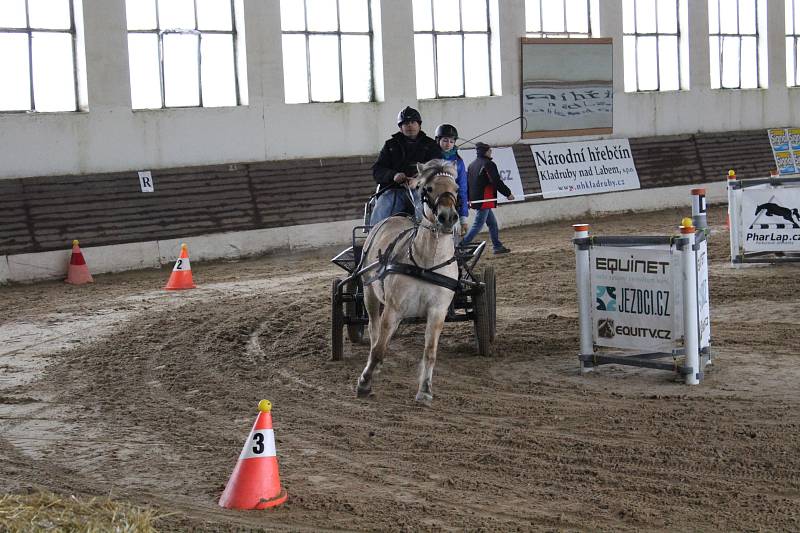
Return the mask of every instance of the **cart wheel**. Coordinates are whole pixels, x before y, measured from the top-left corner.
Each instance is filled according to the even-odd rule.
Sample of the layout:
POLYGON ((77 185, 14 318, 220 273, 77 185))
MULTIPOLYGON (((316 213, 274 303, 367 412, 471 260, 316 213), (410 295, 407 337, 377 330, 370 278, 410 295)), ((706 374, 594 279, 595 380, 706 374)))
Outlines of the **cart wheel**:
MULTIPOLYGON (((477 287, 472 299, 475 333, 479 355, 484 356, 491 356, 491 342, 490 338, 491 320, 488 304, 486 290, 480 291, 477 287)), ((474 280, 477 282, 483 282, 483 275, 478 273, 474 273, 474 280)))
POLYGON ((340 280, 335 278, 332 283, 331 296, 331 360, 336 361, 342 360, 343 356, 343 315, 341 297, 337 290, 337 286, 340 280))
POLYGON ((496 283, 495 270, 493 265, 489 265, 484 268, 483 272, 484 282, 486 286, 486 298, 490 319, 490 342, 494 343, 496 335, 496 283))
MULTIPOLYGON (((345 315, 349 318, 361 318, 365 313, 364 305, 358 300, 354 298, 354 301, 345 302, 345 315)), ((364 333, 364 324, 347 324, 347 330, 348 338, 352 344, 362 344, 364 333)), ((363 299, 363 290, 361 290, 360 282, 356 281, 350 281, 345 287, 346 292, 353 295, 361 294, 363 299)))

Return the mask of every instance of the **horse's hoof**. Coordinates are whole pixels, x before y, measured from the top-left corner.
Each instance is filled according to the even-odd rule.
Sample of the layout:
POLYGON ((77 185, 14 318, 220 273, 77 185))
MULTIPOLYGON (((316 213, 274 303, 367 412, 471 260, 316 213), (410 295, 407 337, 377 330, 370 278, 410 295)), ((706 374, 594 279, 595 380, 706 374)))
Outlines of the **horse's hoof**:
POLYGON ((433 395, 428 393, 418 392, 415 398, 416 401, 424 406, 429 407, 432 405, 433 395))
POLYGON ((368 385, 359 379, 356 390, 358 398, 364 398, 368 397, 372 395, 372 389, 371 384, 368 385))

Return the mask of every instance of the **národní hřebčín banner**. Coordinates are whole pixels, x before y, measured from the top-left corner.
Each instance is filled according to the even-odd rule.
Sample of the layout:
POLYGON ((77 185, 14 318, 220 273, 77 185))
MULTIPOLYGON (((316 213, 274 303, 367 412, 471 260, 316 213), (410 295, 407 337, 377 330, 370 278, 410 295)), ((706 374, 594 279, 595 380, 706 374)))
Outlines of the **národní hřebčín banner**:
POLYGON ((736 192, 740 195, 740 233, 739 238, 744 252, 800 252, 800 187, 751 187, 736 192))
POLYGON ((636 189, 640 187, 639 181, 628 139, 613 139, 609 140, 531 145, 531 147, 544 198, 552 198, 636 189))
POLYGON ((593 297, 591 318, 594 344, 605 347, 667 352, 682 345, 683 328, 681 286, 682 281, 680 254, 672 253, 669 248, 661 249, 630 247, 601 247, 592 247, 590 254, 590 267, 591 289, 593 297))

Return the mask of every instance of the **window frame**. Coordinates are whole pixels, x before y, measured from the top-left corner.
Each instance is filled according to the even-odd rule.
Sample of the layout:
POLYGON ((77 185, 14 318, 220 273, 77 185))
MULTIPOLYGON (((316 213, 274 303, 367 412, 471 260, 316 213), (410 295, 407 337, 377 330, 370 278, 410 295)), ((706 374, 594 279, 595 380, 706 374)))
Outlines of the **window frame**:
POLYGON ((308 7, 307 0, 303 0, 304 30, 285 30, 281 27, 281 37, 288 35, 304 35, 306 62, 306 77, 308 100, 300 103, 344 103, 351 104, 376 102, 375 41, 372 0, 366 0, 368 28, 367 32, 341 31, 341 20, 340 1, 336 0, 337 30, 333 31, 308 30, 308 7), (310 40, 311 35, 328 35, 337 37, 338 55, 339 100, 314 100, 312 96, 310 40), (370 78, 369 99, 364 101, 346 102, 344 91, 344 80, 342 50, 342 36, 369 36, 369 66, 370 78))
POLYGON ((82 111, 80 93, 77 27, 75 19, 75 0, 68 0, 70 23, 68 29, 37 28, 31 27, 30 16, 29 0, 23 0, 25 9, 25 28, 0 27, 0 34, 27 34, 29 81, 30 103, 29 109, 22 109, 0 110, 0 113, 70 113, 82 111), (73 63, 73 76, 74 108, 67 110, 41 111, 36 109, 33 60, 33 33, 47 33, 66 34, 70 35, 70 40, 73 63))
MULTIPOLYGON (((551 0, 539 0, 539 18, 541 29, 538 31, 530 31, 527 27, 527 16, 526 19, 526 26, 525 30, 527 38, 592 38, 593 34, 592 4, 592 0, 585 0, 586 4, 587 24, 588 28, 586 33, 580 32, 570 32, 567 30, 568 26, 568 14, 566 0, 561 0, 564 16, 564 31, 560 32, 548 32, 544 31, 544 12, 543 5, 545 1, 553 1, 551 0)), ((526 12, 528 7, 528 0, 525 0, 525 6, 526 12)))
MULTIPOLYGON (((712 33, 709 26, 709 44, 712 39, 717 39, 719 52, 718 56, 719 72, 718 87, 714 87, 714 80, 711 80, 711 88, 715 90, 721 89, 732 90, 746 90, 763 88, 766 80, 762 79, 761 64, 761 54, 762 38, 760 30, 759 10, 761 0, 754 0, 754 34, 745 34, 741 33, 740 1, 736 0, 736 21, 737 33, 722 33, 721 22, 720 0, 708 0, 706 7, 710 1, 717 1, 717 33, 712 33), (738 85, 734 87, 727 87, 723 85, 724 73, 723 69, 724 63, 724 39, 736 37, 738 41, 739 58, 738 79, 738 85), (741 55, 742 41, 746 37, 755 37, 756 43, 755 65, 756 79, 756 87, 742 88, 742 73, 743 67, 741 55)), ((715 59, 710 57, 710 62, 715 59)))
POLYGON ((237 21, 235 5, 235 0, 228 0, 231 10, 231 30, 198 30, 197 1, 192 0, 194 11, 194 29, 176 28, 160 29, 159 3, 166 0, 125 0, 126 3, 132 1, 136 2, 151 1, 155 4, 155 15, 156 25, 155 29, 141 30, 131 30, 126 27, 126 38, 133 34, 156 34, 158 41, 158 59, 161 107, 131 107, 136 111, 225 107, 237 107, 243 105, 243 97, 240 85, 239 60, 239 31, 237 27, 237 21), (184 34, 197 35, 198 104, 196 105, 166 106, 165 91, 164 49, 163 42, 164 36, 171 34, 184 34), (203 105, 202 60, 202 38, 203 34, 231 35, 233 47, 233 63, 235 98, 235 104, 220 106, 207 107, 203 105))
POLYGON ((786 9, 785 10, 786 15, 792 14, 786 17, 785 24, 786 51, 787 55, 787 87, 792 88, 800 87, 800 69, 798 69, 798 43, 800 40, 800 33, 798 33, 799 28, 795 26, 796 12, 800 7, 798 4, 799 0, 785 0, 786 9), (794 79, 790 80, 788 66, 791 57, 791 73, 794 79), (790 48, 788 40, 792 40, 790 48))
POLYGON ((434 0, 427 0, 430 6, 431 22, 431 29, 416 31, 412 20, 414 43, 417 35, 431 35, 432 46, 431 50, 432 56, 434 96, 422 98, 423 99, 482 98, 498 94, 493 72, 493 40, 491 5, 490 0, 484 0, 486 7, 486 31, 468 30, 463 30, 463 1, 459 0, 459 31, 436 31, 436 25, 434 5, 434 0), (440 95, 439 91, 437 42, 440 35, 447 36, 461 36, 462 95, 440 95), (489 95, 466 96, 466 65, 465 50, 466 35, 485 35, 488 47, 487 53, 489 85, 489 95))
POLYGON ((625 92, 632 93, 654 93, 678 91, 683 89, 685 83, 682 63, 684 59, 681 53, 681 42, 684 37, 681 25, 681 12, 682 4, 681 0, 675 0, 675 32, 661 32, 659 26, 658 8, 655 12, 655 32, 638 32, 637 12, 638 0, 632 0, 633 10, 633 33, 626 33, 623 25, 622 33, 623 47, 627 37, 633 37, 634 47, 633 51, 635 74, 635 88, 631 90, 626 89, 625 92), (656 46, 656 89, 640 89, 640 82, 638 52, 639 38, 655 38, 656 46), (662 37, 676 37, 675 49, 677 61, 677 69, 678 89, 662 89, 660 63, 662 37))

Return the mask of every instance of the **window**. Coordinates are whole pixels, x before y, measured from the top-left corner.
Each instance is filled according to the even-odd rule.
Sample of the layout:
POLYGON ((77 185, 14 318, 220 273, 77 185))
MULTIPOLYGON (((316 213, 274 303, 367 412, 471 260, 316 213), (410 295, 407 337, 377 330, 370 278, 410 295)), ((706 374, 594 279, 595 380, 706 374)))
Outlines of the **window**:
POLYGON ((233 106, 245 102, 246 81, 244 64, 243 25, 236 20, 236 14, 241 12, 240 0, 220 0, 126 0, 132 108, 137 109, 152 109, 176 107, 206 107, 233 106))
POLYGON ((767 74, 766 46, 762 46, 761 41, 762 28, 766 21, 766 0, 709 0, 710 75, 712 88, 737 89, 756 88, 766 85, 767 74))
POLYGON ((413 0, 413 14, 417 92, 419 98, 468 97, 486 96, 499 93, 499 46, 497 33, 490 30, 497 27, 497 0, 413 0))
POLYGON ((800 38, 800 12, 800 0, 785 0, 786 52, 787 86, 794 87, 800 86, 800 73, 798 67, 800 59, 798 56, 798 41, 800 38))
POLYGON ((623 41, 625 90, 629 92, 648 91, 670 91, 688 87, 688 44, 682 34, 682 29, 687 27, 686 8, 686 0, 623 0, 623 41))
POLYGON ((592 25, 591 4, 590 0, 525 0, 526 33, 528 37, 550 38, 555 37, 592 37, 592 25))
POLYGON ((70 0, 0 0, 0 72, 4 73, 0 87, 0 111, 74 111, 78 109, 77 43, 75 17, 81 3, 70 0))
POLYGON ((286 103, 331 102, 369 102, 375 99, 373 75, 373 38, 371 0, 280 0, 285 96, 286 103))

